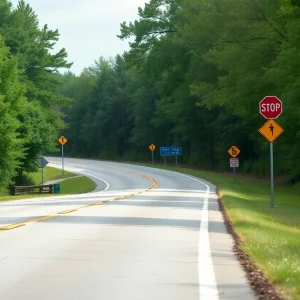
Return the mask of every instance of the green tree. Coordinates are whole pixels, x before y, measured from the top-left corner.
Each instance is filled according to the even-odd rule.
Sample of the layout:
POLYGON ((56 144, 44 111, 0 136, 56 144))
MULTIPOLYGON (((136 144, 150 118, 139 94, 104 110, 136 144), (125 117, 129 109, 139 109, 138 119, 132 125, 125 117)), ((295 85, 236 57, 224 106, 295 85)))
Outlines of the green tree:
POLYGON ((4 6, 6 9, 6 21, 0 24, 0 29, 5 39, 5 43, 9 47, 10 53, 18 59, 18 66, 21 71, 21 79, 26 87, 25 95, 30 103, 22 116, 18 117, 23 124, 22 128, 19 132, 22 139, 26 141, 26 151, 27 155, 22 159, 22 169, 29 171, 33 169, 36 159, 45 152, 54 150, 59 130, 64 127, 63 116, 63 108, 70 104, 69 99, 56 93, 56 89, 61 84, 57 75, 58 70, 62 68, 68 68, 72 65, 66 61, 67 54, 64 48, 53 54, 54 47, 59 38, 59 34, 57 30, 49 30, 46 24, 40 30, 39 25, 38 17, 30 6, 22 0, 18 4, 17 8, 8 12, 11 7, 7 2, 4 6))
POLYGON ((0 38, 0 136, 1 140, 0 147, 0 185, 2 188, 10 184, 13 178, 17 174, 17 170, 21 167, 20 161, 23 159, 25 154, 24 141, 20 136, 19 131, 21 124, 18 118, 24 111, 26 107, 26 102, 24 95, 25 90, 24 85, 20 83, 18 65, 16 58, 10 58, 8 48, 4 46, 2 38, 0 38))

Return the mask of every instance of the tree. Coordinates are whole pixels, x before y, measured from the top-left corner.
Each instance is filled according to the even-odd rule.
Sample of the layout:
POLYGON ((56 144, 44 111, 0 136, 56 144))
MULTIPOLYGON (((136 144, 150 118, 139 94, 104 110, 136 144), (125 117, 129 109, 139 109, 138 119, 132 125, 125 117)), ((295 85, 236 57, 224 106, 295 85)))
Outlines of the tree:
POLYGON ((23 124, 21 129, 19 130, 20 138, 26 141, 26 155, 22 160, 22 170, 32 171, 37 158, 45 152, 54 150, 59 130, 64 127, 63 119, 63 108, 70 103, 68 99, 56 93, 56 89, 60 85, 59 78, 56 74, 60 68, 68 68, 73 64, 66 62, 67 54, 64 48, 57 53, 53 54, 54 47, 59 38, 59 34, 57 30, 49 30, 46 24, 40 30, 39 25, 38 17, 30 6, 21 0, 15 10, 7 11, 12 8, 6 1, 5 10, 6 21, 0 24, 0 29, 5 38, 5 42, 10 51, 10 54, 17 57, 18 67, 21 71, 21 77, 22 83, 26 86, 25 95, 30 103, 19 119, 23 124))
POLYGON ((26 107, 26 101, 24 97, 25 88, 23 84, 20 83, 19 76, 18 63, 16 58, 10 58, 8 48, 4 46, 3 38, 0 38, 0 136, 1 140, 0 147, 0 187, 2 188, 10 184, 13 178, 17 174, 17 170, 21 167, 20 161, 24 158, 25 153, 24 140, 20 138, 20 134, 18 132, 21 126, 21 124, 18 118, 24 111, 26 107))

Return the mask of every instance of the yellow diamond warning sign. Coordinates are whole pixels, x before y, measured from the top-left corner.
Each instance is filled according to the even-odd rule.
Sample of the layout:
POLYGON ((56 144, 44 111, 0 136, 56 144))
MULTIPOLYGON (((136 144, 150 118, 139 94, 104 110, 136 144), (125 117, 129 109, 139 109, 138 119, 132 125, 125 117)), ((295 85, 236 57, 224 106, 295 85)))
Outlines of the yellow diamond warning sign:
POLYGON ((260 133, 271 143, 277 139, 283 132, 284 131, 282 127, 276 122, 273 120, 268 120, 259 130, 260 133))
POLYGON ((61 136, 58 140, 58 142, 62 145, 66 144, 68 140, 63 136, 61 136))
POLYGON ((241 152, 236 146, 232 146, 228 151, 229 154, 234 158, 239 155, 240 151, 241 152))
POLYGON ((156 148, 157 147, 153 144, 152 143, 149 147, 149 149, 153 152, 156 148))

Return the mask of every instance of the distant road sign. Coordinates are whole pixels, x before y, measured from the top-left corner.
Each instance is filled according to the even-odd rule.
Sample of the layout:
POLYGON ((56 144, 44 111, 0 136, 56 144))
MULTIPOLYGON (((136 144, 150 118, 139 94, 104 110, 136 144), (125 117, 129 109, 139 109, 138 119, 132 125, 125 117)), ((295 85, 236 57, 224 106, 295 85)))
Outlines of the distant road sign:
POLYGON ((40 168, 43 168, 47 166, 49 162, 43 157, 40 157, 37 161, 38 164, 40 168))
POLYGON ((230 158, 230 167, 233 168, 238 168, 239 166, 239 158, 230 158))
POLYGON ((278 98, 275 96, 267 96, 262 100, 260 101, 259 106, 260 113, 267 119, 275 119, 279 117, 281 115, 282 111, 282 101, 278 98))
POLYGON ((156 147, 154 144, 151 144, 149 147, 149 148, 153 153, 155 151, 156 147))
POLYGON ((234 158, 239 155, 240 151, 241 152, 236 146, 232 146, 228 151, 229 154, 234 158))
POLYGON ((169 147, 160 147, 160 155, 163 156, 181 156, 182 154, 182 147, 176 147, 173 146, 169 147))
POLYGON ((260 133, 271 143, 277 139, 283 132, 284 131, 282 127, 276 122, 273 120, 268 120, 259 130, 260 133))
POLYGON ((62 145, 66 144, 68 140, 63 136, 61 136, 58 140, 58 142, 62 145))

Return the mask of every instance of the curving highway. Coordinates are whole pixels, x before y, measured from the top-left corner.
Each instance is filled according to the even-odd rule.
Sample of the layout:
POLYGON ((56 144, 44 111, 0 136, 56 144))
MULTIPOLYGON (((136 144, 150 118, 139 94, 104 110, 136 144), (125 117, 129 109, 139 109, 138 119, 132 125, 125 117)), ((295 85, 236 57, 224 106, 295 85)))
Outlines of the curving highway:
MULTIPOLYGON (((243 272, 232 251, 232 239, 226 232, 222 217, 219 211, 215 187, 209 183, 194 177, 163 170, 126 164, 74 159, 65 159, 65 169, 88 176, 97 183, 97 189, 92 193, 73 196, 60 196, 0 203, 0 300, 141 300, 231 300, 238 299, 251 300, 255 298, 246 280, 243 272)), ((47 158, 52 166, 60 167, 60 158, 47 158)))

